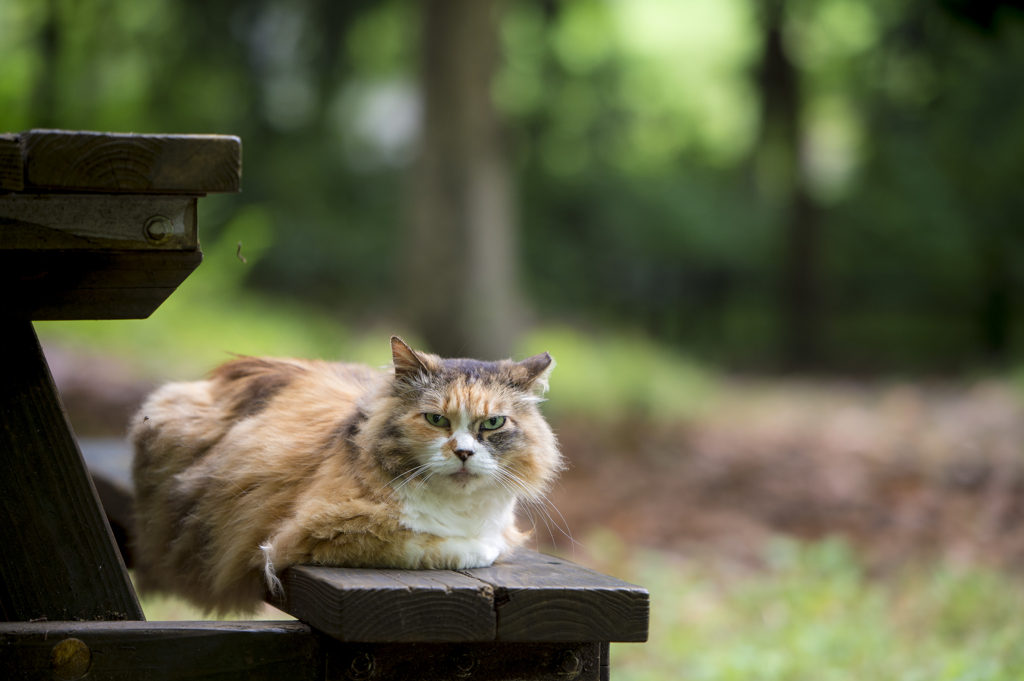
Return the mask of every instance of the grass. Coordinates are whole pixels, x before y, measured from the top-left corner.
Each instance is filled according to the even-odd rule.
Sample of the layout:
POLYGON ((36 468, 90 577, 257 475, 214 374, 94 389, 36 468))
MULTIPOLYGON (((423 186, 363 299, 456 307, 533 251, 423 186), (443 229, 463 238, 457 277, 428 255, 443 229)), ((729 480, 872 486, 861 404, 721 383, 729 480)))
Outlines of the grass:
POLYGON ((769 549, 767 571, 737 571, 710 563, 678 562, 659 552, 630 552, 609 534, 593 536, 587 542, 605 556, 597 561, 598 566, 647 587, 651 593, 651 638, 647 644, 612 644, 612 677, 621 680, 686 679, 690 681, 1004 681, 1024 679, 1024 586, 1019 580, 986 568, 923 564, 884 579, 868 578, 854 553, 838 539, 808 545, 781 539, 769 549))

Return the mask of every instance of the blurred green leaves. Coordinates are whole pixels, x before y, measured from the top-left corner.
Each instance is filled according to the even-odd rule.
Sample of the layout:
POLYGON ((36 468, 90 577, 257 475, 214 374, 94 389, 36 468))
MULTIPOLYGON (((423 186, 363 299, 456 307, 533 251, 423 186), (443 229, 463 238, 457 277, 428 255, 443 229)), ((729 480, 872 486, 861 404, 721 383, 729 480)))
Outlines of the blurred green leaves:
MULTIPOLYGON (((566 317, 634 329, 728 367, 776 367, 786 217, 763 191, 754 153, 762 133, 760 95, 755 78, 764 47, 764 4, 750 0, 508 0, 501 21, 502 66, 491 93, 506 118, 508 145, 518 184, 522 280, 539 317, 566 317)), ((0 0, 0 129, 15 131, 37 126, 146 132, 239 134, 245 139, 244 193, 220 199, 201 224, 204 246, 217 242, 234 219, 245 225, 258 205, 273 245, 245 271, 244 288, 300 300, 335 318, 379 320, 394 316, 408 169, 416 155, 419 126, 419 4, 406 0, 334 2, 269 0, 98 2, 0 0)), ((825 366, 838 369, 951 370, 1024 355, 1024 238, 1019 227, 1024 150, 1024 23, 1019 14, 986 9, 983 24, 956 4, 834 0, 786 0, 783 42, 800 74, 802 128, 799 151, 812 201, 821 212, 820 262, 825 366)))

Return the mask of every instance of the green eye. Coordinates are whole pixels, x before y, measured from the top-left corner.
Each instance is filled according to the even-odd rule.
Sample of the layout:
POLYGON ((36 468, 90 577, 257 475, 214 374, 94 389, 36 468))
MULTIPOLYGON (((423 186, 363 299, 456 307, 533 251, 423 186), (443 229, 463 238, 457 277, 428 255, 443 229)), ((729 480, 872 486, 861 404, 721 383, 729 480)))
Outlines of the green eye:
POLYGON ((480 426, 481 430, 495 430, 503 426, 506 420, 506 416, 495 416, 483 421, 480 426))
POLYGON ((426 413, 424 415, 428 423, 437 427, 446 428, 450 425, 449 419, 442 415, 434 413, 426 413))

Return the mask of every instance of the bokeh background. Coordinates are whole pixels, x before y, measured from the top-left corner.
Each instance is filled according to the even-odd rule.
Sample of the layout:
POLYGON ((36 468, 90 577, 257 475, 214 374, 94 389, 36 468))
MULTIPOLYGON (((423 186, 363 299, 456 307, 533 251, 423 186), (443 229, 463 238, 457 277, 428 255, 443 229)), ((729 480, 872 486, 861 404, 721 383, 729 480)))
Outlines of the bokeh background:
POLYGON ((387 362, 390 333, 441 354, 496 358, 550 351, 558 361, 547 410, 571 464, 546 509, 531 509, 537 545, 643 584, 652 590, 652 642, 613 647, 613 670, 622 678, 767 679, 1017 679, 1024 676, 1024 526, 1024 3, 1014 0, 255 0, 0 0, 0 131, 57 128, 127 132, 235 134, 244 140, 243 193, 201 199, 199 220, 205 263, 146 321, 37 323, 76 433, 117 437, 144 393, 161 380, 198 377, 234 352, 387 362))

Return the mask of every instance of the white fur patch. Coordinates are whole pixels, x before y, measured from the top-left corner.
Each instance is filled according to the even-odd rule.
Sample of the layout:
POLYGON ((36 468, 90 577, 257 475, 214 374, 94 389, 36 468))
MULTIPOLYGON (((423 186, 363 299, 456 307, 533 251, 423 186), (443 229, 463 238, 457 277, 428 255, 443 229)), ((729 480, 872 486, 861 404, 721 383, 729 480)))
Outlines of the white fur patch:
POLYGON ((259 546, 264 556, 264 577, 271 594, 277 597, 283 597, 284 593, 283 585, 277 575, 273 563, 273 559, 275 554, 274 547, 268 542, 259 546))

